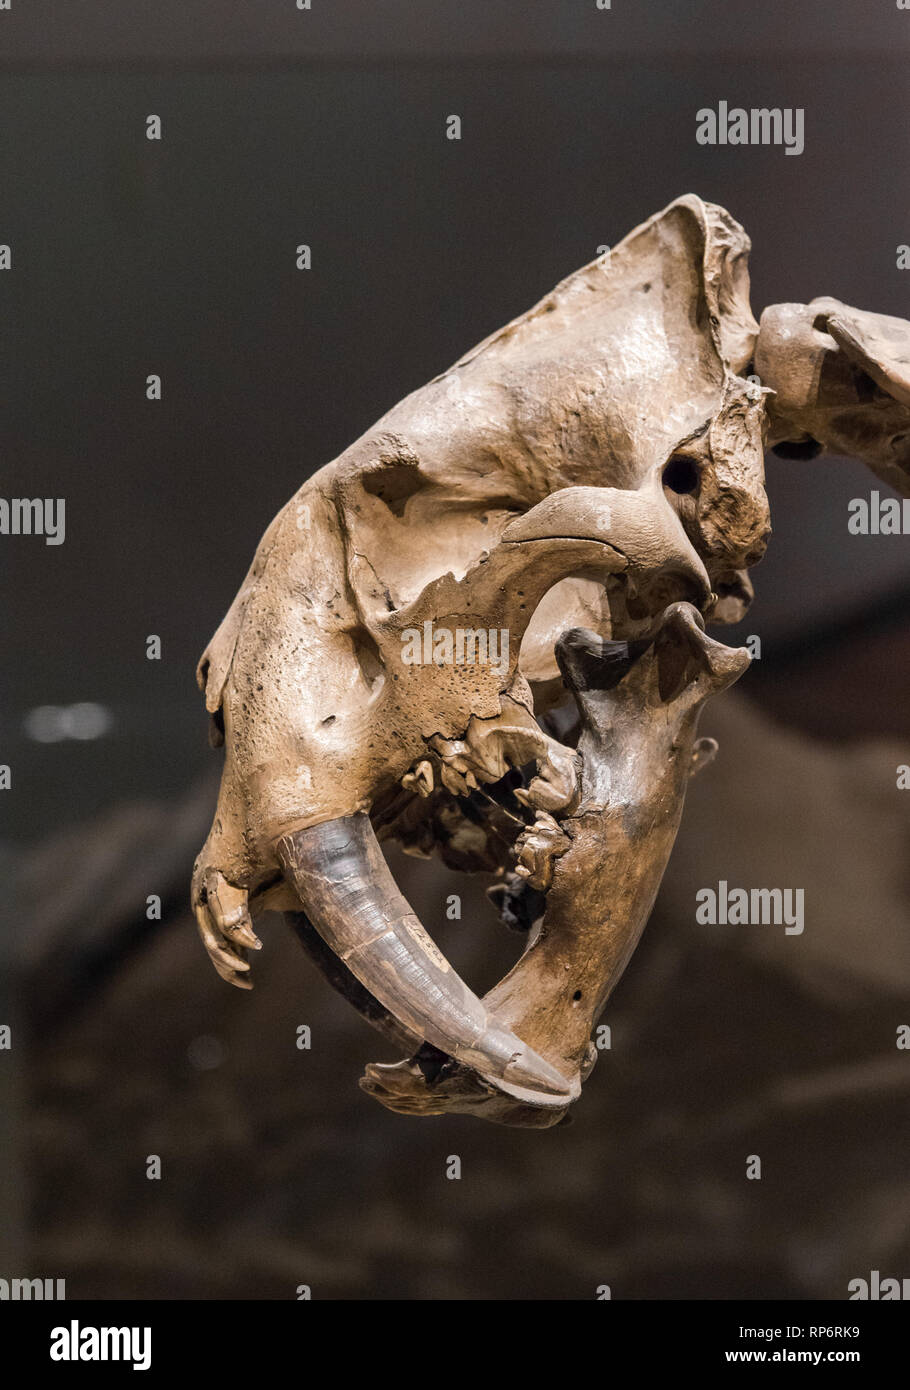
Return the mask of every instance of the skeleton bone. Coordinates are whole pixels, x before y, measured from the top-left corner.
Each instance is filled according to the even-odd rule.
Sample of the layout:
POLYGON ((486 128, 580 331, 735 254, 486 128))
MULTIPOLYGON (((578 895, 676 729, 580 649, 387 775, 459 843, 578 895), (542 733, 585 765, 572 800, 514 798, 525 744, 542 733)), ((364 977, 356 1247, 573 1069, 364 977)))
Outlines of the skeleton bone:
MULTIPOLYGON (((280 867, 296 889, 314 926, 363 986, 409 1029, 458 1059, 471 1059, 480 1076, 494 1077, 509 1095, 533 1091, 566 1099, 563 1079, 511 1034, 486 1017, 479 1002, 436 949, 392 883, 364 809, 350 815, 288 828, 277 844, 280 867)), ((526 619, 550 584, 581 565, 604 573, 661 578, 706 600, 708 577, 658 486, 651 483, 634 492, 587 488, 564 488, 505 529, 500 545, 460 580, 446 574, 411 605, 374 623, 373 633, 386 670, 392 670, 401 633, 419 626, 429 611, 439 625, 450 629, 478 614, 515 634, 517 651, 526 619)), ((442 780, 451 790, 462 791, 461 779, 470 776, 497 782, 509 765, 520 766, 535 755, 540 771, 528 789, 529 800, 541 807, 566 809, 575 796, 574 757, 539 730, 530 708, 522 707, 520 685, 502 689, 514 669, 514 657, 509 671, 495 667, 440 670, 434 666, 403 666, 394 699, 416 710, 428 708, 425 686, 448 687, 447 719, 467 728, 462 739, 444 739, 418 724, 386 760, 385 777, 432 750, 442 761, 442 780), (471 709, 486 702, 488 690, 499 699, 500 715, 480 722, 471 709)))
MULTIPOLYGON (((560 663, 581 710, 583 731, 579 746, 584 770, 581 804, 550 836, 559 840, 541 929, 512 971, 485 997, 485 1006, 548 1059, 577 1092, 596 1055, 588 1049, 591 1030, 630 957, 649 916, 678 829, 688 779, 696 769, 704 741, 696 742, 697 723, 705 701, 737 680, 751 661, 745 648, 731 649, 705 636, 702 620, 690 605, 671 605, 643 655, 626 657, 627 673, 617 682, 617 663, 602 656, 602 638, 579 629, 564 635, 559 644, 560 663)), ((417 1062, 368 1066, 362 1085, 367 1092, 401 1113, 437 1114, 462 1110, 501 1123, 538 1127, 559 1122, 567 1105, 543 1109, 509 1102, 461 1068, 451 1067, 432 1085, 417 1062)))
POLYGON ((862 459, 880 478, 905 497, 910 497, 910 325, 904 320, 853 309, 832 298, 818 298, 807 304, 782 304, 769 307, 762 315, 755 356, 755 367, 765 385, 771 389, 769 445, 784 453, 808 456, 826 451, 862 459))
MULTIPOLYGON (((748 304, 747 237, 727 213, 690 195, 671 205, 388 413, 374 428, 306 483, 267 530, 244 585, 200 662, 198 676, 226 762, 213 828, 194 869, 193 898, 200 934, 220 975, 247 989, 253 917, 268 907, 284 909, 318 967, 378 1028, 401 1045, 426 1047, 425 1071, 452 1069, 435 1089, 415 1083, 412 1067, 367 1083, 385 1103, 418 1110, 461 1093, 508 1118, 533 1111, 550 1124, 577 1094, 584 1071, 577 1024, 590 1018, 643 926, 673 837, 684 778, 711 750, 694 742, 693 698, 685 681, 640 743, 625 692, 646 705, 656 680, 693 641, 715 674, 690 686, 701 693, 739 668, 740 657, 711 654, 678 601, 693 599, 712 621, 736 621, 752 596, 746 570, 762 555, 769 532, 762 449, 770 421, 774 440, 853 437, 836 408, 846 381, 827 396, 816 388, 816 338, 777 332, 773 310, 759 333, 748 304), (421 854, 440 842, 451 863, 514 871, 513 852, 560 929, 552 939, 569 939, 573 892, 582 908, 585 878, 600 881, 594 845, 612 824, 605 799, 590 822, 578 808, 578 753, 539 725, 537 716, 565 695, 554 650, 561 633, 585 625, 643 658, 609 702, 645 768, 653 750, 664 749, 666 778, 636 781, 619 749, 596 742, 590 709, 581 751, 585 795, 611 778, 645 825, 663 826, 654 843, 625 846, 627 882, 614 933, 593 927, 592 957, 605 971, 573 1013, 519 1006, 521 980, 547 999, 549 948, 539 946, 482 1002, 461 981, 412 914, 385 867, 371 821, 421 854), (509 638, 503 662, 407 664, 402 640, 428 625, 432 629, 495 629, 509 638), (764 390, 743 378, 757 343, 764 390), (530 760, 538 767, 529 785, 503 789, 530 760), (674 723, 685 733, 667 746, 664 735, 674 723), (569 872, 584 843, 583 869, 569 872)), ((906 411, 900 330, 839 307, 825 343, 891 387, 890 405, 859 430, 871 466, 893 473, 901 444, 893 410, 906 411)), ((607 834, 602 863, 618 863, 607 834)), ((568 683, 578 675, 563 643, 568 683)))

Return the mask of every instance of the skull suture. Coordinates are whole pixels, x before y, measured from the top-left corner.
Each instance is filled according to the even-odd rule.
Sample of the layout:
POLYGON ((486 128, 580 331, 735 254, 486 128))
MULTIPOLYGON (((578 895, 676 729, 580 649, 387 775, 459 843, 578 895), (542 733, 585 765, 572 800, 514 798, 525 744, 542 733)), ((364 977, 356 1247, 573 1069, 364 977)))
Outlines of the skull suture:
MULTIPOLYGON (((259 948, 250 920, 262 908, 283 908, 326 977, 412 1060, 368 1070, 363 1087, 393 1109, 414 1113, 467 1110, 504 1123, 549 1126, 564 1116, 592 1062, 589 1032, 645 925, 675 836, 688 775, 710 751, 694 737, 700 705, 739 676, 749 657, 706 638, 703 621, 737 621, 752 595, 746 570, 761 557, 770 531, 762 459, 773 395, 746 378, 759 331, 748 306, 747 237, 726 212, 690 196, 677 201, 395 408, 346 452, 311 478, 271 523, 237 598, 200 662, 199 677, 226 760, 215 821, 194 873, 194 907, 202 936, 219 975, 247 988, 247 948, 259 948), (543 921, 515 969, 481 1001, 443 958, 396 887, 376 838, 391 838, 458 868, 492 870, 504 914, 543 921), (499 633, 497 660, 447 660, 446 635, 499 633), (429 661, 402 659, 414 633, 444 635, 429 661), (578 706, 582 733, 576 749, 563 727, 567 686, 578 706)), ((808 387, 771 426, 778 440, 816 438, 817 402, 808 387)), ((779 354, 770 339, 769 364, 758 370, 770 386, 779 354)))

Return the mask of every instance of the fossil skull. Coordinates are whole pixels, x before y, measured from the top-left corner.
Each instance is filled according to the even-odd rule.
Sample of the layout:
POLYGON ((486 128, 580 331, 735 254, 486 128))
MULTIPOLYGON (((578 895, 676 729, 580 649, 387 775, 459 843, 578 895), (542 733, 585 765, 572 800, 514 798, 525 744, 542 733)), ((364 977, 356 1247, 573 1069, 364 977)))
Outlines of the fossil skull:
POLYGON ((309 479, 271 523, 237 598, 199 664, 199 680, 225 762, 215 821, 194 873, 194 908, 204 944, 221 976, 246 989, 255 914, 281 908, 328 979, 413 1060, 368 1071, 363 1087, 392 1108, 423 1114, 465 1108, 507 1123, 554 1123, 575 1097, 590 1065, 587 1035, 647 918, 675 833, 689 770, 705 757, 694 728, 703 699, 738 676, 749 659, 706 638, 703 622, 737 621, 752 596, 746 571, 762 556, 770 532, 762 457, 771 401, 779 398, 778 439, 814 437, 816 398, 808 384, 791 404, 778 378, 795 376, 769 329, 760 387, 747 378, 759 331, 748 306, 747 237, 727 213, 692 196, 678 200, 396 407, 344 453, 309 479), (378 843, 380 838, 495 874, 504 908, 536 893, 544 926, 513 972, 483 1001, 456 975, 397 888, 378 843), (577 702, 582 732, 578 748, 559 727, 569 688, 577 702), (581 968, 584 1008, 567 1009, 564 986, 581 968), (604 918, 584 891, 586 881, 612 903, 604 918), (616 843, 616 819, 624 810, 628 835, 616 843))

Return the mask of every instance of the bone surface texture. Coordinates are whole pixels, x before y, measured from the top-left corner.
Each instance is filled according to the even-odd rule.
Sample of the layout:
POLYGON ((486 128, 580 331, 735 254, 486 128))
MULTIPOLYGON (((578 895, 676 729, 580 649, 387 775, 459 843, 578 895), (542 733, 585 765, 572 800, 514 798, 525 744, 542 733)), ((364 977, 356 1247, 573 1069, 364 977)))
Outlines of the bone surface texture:
POLYGON ((592 1070, 596 1023, 646 924, 675 838, 689 777, 710 762, 717 746, 696 727, 705 702, 740 678, 750 657, 708 635, 707 627, 739 621, 753 596, 749 571, 765 552, 771 528, 763 475, 766 447, 795 460, 849 452, 904 496, 910 494, 910 324, 827 300, 767 307, 758 324, 749 306, 748 236, 726 211, 688 194, 670 205, 392 409, 346 451, 307 480, 269 525, 238 594, 199 663, 198 678, 225 763, 212 829, 196 863, 192 891, 198 929, 215 969, 229 983, 248 989, 257 915, 280 910, 323 976, 397 1049, 397 1059, 366 1066, 362 1089, 393 1111, 408 1114, 470 1113, 499 1123, 542 1128, 562 1121, 592 1070), (381 849, 384 842, 490 877, 491 901, 527 938, 514 968, 482 998, 461 979, 400 893, 381 849))

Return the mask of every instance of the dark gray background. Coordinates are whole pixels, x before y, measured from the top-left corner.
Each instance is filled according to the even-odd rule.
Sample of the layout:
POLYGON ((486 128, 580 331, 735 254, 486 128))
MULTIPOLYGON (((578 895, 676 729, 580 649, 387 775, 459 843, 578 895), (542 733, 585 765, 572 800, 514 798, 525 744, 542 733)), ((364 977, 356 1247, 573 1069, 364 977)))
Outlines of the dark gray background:
MULTIPOLYGON (((69 1296, 288 1298, 303 1280, 321 1297, 586 1298, 611 1279, 618 1297, 843 1297, 849 1277, 910 1269, 906 1090, 893 1028, 910 1017, 906 808, 893 768, 910 747, 910 556, 906 537, 848 537, 846 502, 879 484, 855 462, 768 463, 774 534, 751 615, 730 640, 761 634, 763 659, 704 723, 722 741, 721 761, 695 784, 658 910, 608 1012, 617 1042, 590 1079, 573 1127, 539 1135, 462 1121, 413 1122, 387 1114, 355 1089, 363 1062, 389 1053, 307 967, 278 922, 267 923, 254 994, 239 997, 209 971, 186 908, 190 864, 209 823, 217 770, 192 669, 243 577, 263 528, 307 474, 339 452, 389 406, 683 191, 723 203, 753 236, 753 306, 829 293, 861 307, 910 317, 910 273, 896 270, 895 247, 910 240, 907 52, 910 17, 889 0, 777 3, 577 0, 366 0, 200 4, 179 0, 16 0, 0 17, 0 242, 13 245, 13 271, 0 275, 0 452, 4 496, 66 496, 66 544, 2 538, 0 761, 13 764, 14 788, 1 797, 0 870, 21 869, 21 908, 6 915, 0 952, 16 959, 16 1046, 0 1070, 4 1184, 0 1185, 0 1273, 66 1276, 69 1296), (737 877, 806 885, 812 923, 803 938, 707 933, 691 924, 692 886, 737 877), (734 104, 805 107, 806 150, 698 147, 694 113, 723 98, 734 104), (86 699, 113 709, 113 733, 97 742, 35 745, 21 733, 28 709, 86 699), (768 1167, 761 1185, 743 1181, 744 1155, 759 1149, 768 1167), (164 1154, 166 1182, 144 1181, 147 1153, 164 1154), (466 1181, 443 1180, 447 1153, 463 1155, 466 1181), (298 1022, 314 1026, 313 1053, 293 1049, 298 1022), (147 373, 163 375, 164 401, 145 401, 147 373), (294 247, 313 245, 313 271, 294 270, 294 247), (145 140, 147 113, 163 117, 164 141, 145 140), (145 660, 146 634, 162 636, 164 661, 145 660), (163 896, 164 921, 145 919, 148 892, 163 896), (463 141, 445 140, 447 114, 463 116, 463 141)), ((490 916, 477 880, 447 881, 411 860, 396 867, 422 918, 476 988, 495 980, 518 950, 490 916), (446 892, 465 893, 464 924, 444 920, 446 892)))
POLYGON ((610 11, 598 11, 594 0, 313 0, 310 11, 299 12, 294 0, 121 0, 13 0, 13 9, 4 18, 3 51, 12 59, 30 63, 226 59, 375 58, 409 56, 609 57, 616 54, 701 56, 716 52, 780 53, 795 50, 809 54, 901 52, 910 46, 905 16, 891 0, 688 0, 614 0, 610 11))

